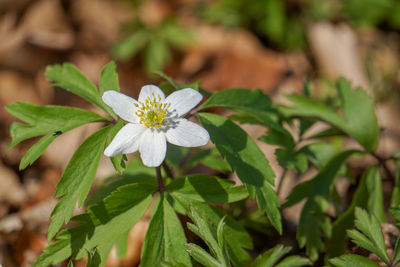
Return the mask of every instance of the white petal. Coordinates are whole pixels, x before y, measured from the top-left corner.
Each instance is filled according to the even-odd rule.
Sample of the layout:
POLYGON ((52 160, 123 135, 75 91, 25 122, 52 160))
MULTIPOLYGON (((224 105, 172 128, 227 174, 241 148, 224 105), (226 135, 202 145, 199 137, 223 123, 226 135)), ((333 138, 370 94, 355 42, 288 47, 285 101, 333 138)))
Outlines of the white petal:
POLYGON ((117 115, 123 119, 129 122, 136 123, 138 122, 138 118, 136 114, 135 115, 136 109, 137 108, 133 105, 138 102, 134 99, 128 96, 123 94, 116 91, 111 90, 104 92, 104 93, 102 97, 103 101, 109 106, 110 106, 117 115))
POLYGON ((180 90, 176 91, 171 94, 166 98, 165 103, 170 104, 169 112, 173 112, 179 116, 181 116, 185 114, 195 107, 202 99, 202 95, 197 91, 193 89, 189 88, 187 88, 180 90))
POLYGON ((164 101, 165 97, 165 96, 162 90, 158 87, 154 85, 146 85, 141 88, 141 89, 138 100, 141 102, 143 102, 149 97, 153 98, 153 92, 156 98, 157 97, 158 99, 158 94, 161 98, 161 101, 164 101))
POLYGON ((205 129, 198 125, 183 118, 179 118, 174 120, 175 125, 170 127, 165 134, 169 143, 180 146, 187 147, 194 147, 201 146, 207 144, 210 138, 208 133, 205 129))
POLYGON ((123 154, 132 153, 137 151, 139 147, 140 138, 143 133, 147 128, 141 124, 128 123, 120 129, 120 130, 116 135, 112 141, 105 150, 104 153, 107 156, 111 157, 119 154, 123 154))
POLYGON ((167 149, 165 136, 163 132, 159 132, 153 129, 148 128, 142 135, 141 137, 139 149, 143 163, 147 166, 151 167, 155 167, 160 166, 164 159, 166 154, 166 149, 167 149))

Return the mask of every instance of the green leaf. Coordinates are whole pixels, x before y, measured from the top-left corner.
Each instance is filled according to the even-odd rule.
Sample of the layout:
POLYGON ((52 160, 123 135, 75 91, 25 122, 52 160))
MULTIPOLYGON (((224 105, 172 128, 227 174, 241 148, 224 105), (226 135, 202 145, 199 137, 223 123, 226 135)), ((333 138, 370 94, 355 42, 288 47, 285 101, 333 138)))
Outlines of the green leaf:
POLYGON ((282 234, 281 218, 279 208, 279 201, 275 191, 271 188, 274 184, 274 174, 267 160, 262 152, 246 132, 230 120, 214 114, 204 113, 197 114, 201 122, 210 135, 211 139, 221 154, 228 162, 241 180, 245 185, 251 197, 256 196, 259 207, 261 211, 266 211, 271 222, 278 232, 282 234))
POLYGON ((190 157, 182 168, 183 170, 181 171, 186 171, 200 163, 213 169, 220 172, 231 172, 231 169, 229 164, 224 160, 223 160, 221 156, 216 148, 211 148, 209 149, 204 149, 200 150, 194 154, 190 157))
POLYGON ((394 267, 400 260, 400 237, 398 237, 396 243, 394 250, 394 251, 393 262, 392 260, 394 267))
POLYGON ((252 123, 257 122, 260 124, 265 125, 279 132, 287 138, 291 139, 292 137, 290 133, 278 123, 277 124, 276 119, 272 117, 277 115, 276 109, 272 107, 272 103, 269 97, 260 90, 235 89, 228 89, 212 94, 209 99, 198 108, 201 110, 212 107, 222 107, 234 109, 234 110, 252 118, 252 123))
POLYGON ((276 155, 276 158, 280 166, 284 168, 285 169, 292 169, 296 168, 297 172, 302 173, 306 171, 308 166, 307 156, 303 153, 300 151, 296 151, 289 149, 276 149, 274 154, 276 155))
POLYGON ((284 259, 278 264, 274 267, 293 267, 308 266, 312 265, 312 262, 308 259, 303 257, 297 256, 289 256, 284 259))
POLYGON ((102 69, 99 81, 99 84, 100 96, 102 96, 104 92, 110 90, 114 90, 118 92, 120 91, 119 81, 118 74, 116 71, 116 65, 114 61, 111 61, 102 69))
POLYGON ((281 132, 274 129, 269 129, 265 135, 259 138, 259 140, 271 145, 277 145, 286 148, 290 148, 294 149, 295 148, 295 144, 293 138, 290 136, 284 135, 283 136, 281 132))
POLYGON ((152 73, 156 71, 162 70, 167 63, 171 60, 171 55, 169 49, 167 45, 164 41, 155 39, 152 39, 146 48, 144 55, 144 59, 146 70, 148 73, 152 73))
POLYGON ((185 248, 188 253, 192 257, 198 262, 207 267, 220 267, 220 263, 209 254, 203 249, 197 245, 192 243, 190 244, 185 244, 185 248))
POLYGON ((223 253, 223 248, 219 246, 218 242, 216 239, 216 233, 215 229, 211 230, 211 226, 207 223, 205 218, 202 217, 199 211, 196 206, 190 206, 188 214, 190 218, 195 224, 187 223, 188 229, 194 233, 202 239, 206 243, 210 250, 212 254, 217 260, 219 262, 224 259, 223 253))
POLYGON ((28 124, 13 123, 10 128, 10 134, 12 138, 12 141, 9 146, 9 149, 22 141, 30 138, 42 135, 49 134, 60 135, 56 132, 61 131, 60 134, 84 124, 92 122, 107 122, 109 120, 92 112, 77 108, 62 106, 54 106, 50 105, 46 106, 39 106, 34 104, 23 102, 18 102, 13 104, 8 105, 5 107, 6 111, 15 117, 27 123, 28 124))
POLYGON ((317 142, 309 144, 303 147, 300 151, 307 155, 310 161, 317 169, 321 169, 324 166, 338 153, 339 153, 339 149, 332 145, 332 144, 324 142, 317 142))
POLYGON ((101 257, 99 253, 96 248, 95 246, 91 251, 87 251, 87 255, 88 259, 87 262, 86 267, 96 267, 100 266, 101 262, 102 262, 101 257))
POLYGON ((112 133, 114 125, 110 125, 101 129, 93 134, 82 143, 73 155, 56 187, 55 197, 62 197, 55 207, 51 215, 51 223, 48 232, 48 240, 50 241, 61 227, 64 222, 67 223, 71 217, 77 201, 79 206, 82 205, 88 193, 97 170, 98 165, 108 137, 111 131, 112 133))
POLYGON ((326 256, 327 259, 341 255, 346 251, 348 239, 345 231, 354 227, 354 212, 356 207, 364 208, 368 210, 371 214, 375 214, 383 222, 385 218, 383 210, 382 182, 378 166, 374 165, 367 169, 364 173, 354 195, 353 201, 348 209, 341 215, 338 218, 333 225, 331 238, 327 242, 327 246, 328 250, 326 256))
POLYGON ((262 111, 267 111, 271 109, 272 102, 268 96, 258 89, 254 90, 240 89, 235 88, 221 91, 213 94, 207 101, 202 104, 199 108, 201 110, 212 107, 242 108, 255 110, 262 111))
POLYGON ((69 63, 65 63, 62 65, 53 65, 46 68, 45 74, 48 80, 52 81, 54 86, 61 87, 83 98, 107 112, 112 115, 111 110, 102 100, 98 90, 94 84, 73 65, 69 63))
POLYGON ((299 95, 292 95, 287 98, 295 105, 292 107, 283 109, 288 115, 295 116, 317 117, 328 122, 356 139, 363 147, 369 151, 375 151, 379 138, 379 128, 374 108, 373 98, 368 97, 365 91, 360 88, 352 89, 351 88, 350 82, 342 78, 338 81, 337 86, 341 100, 341 105, 344 117, 341 116, 330 108, 319 102, 299 95))
POLYGON ((182 263, 187 266, 191 266, 190 258, 186 251, 184 246, 186 243, 186 237, 180 222, 175 212, 166 199, 168 196, 162 195, 160 200, 155 208, 155 211, 153 215, 144 241, 140 266, 156 266, 163 261, 174 261, 178 263, 182 263))
POLYGON ((360 208, 355 208, 355 225, 361 232, 354 230, 348 230, 348 235, 352 240, 352 242, 376 254, 380 258, 387 264, 390 265, 390 260, 387 253, 381 228, 380 224, 377 218, 373 215, 369 216, 367 212, 360 208))
POLYGON ((76 221, 81 223, 79 226, 61 231, 57 236, 58 240, 45 248, 34 264, 34 267, 54 265, 63 261, 72 255, 77 259, 84 257, 86 253, 96 247, 103 261, 105 261, 107 256, 104 252, 109 250, 109 246, 115 243, 119 237, 131 229, 131 227, 137 223, 146 211, 151 201, 153 192, 158 188, 152 185, 136 183, 120 187, 104 200, 88 210, 87 214, 80 215, 73 218, 76 221))
POLYGON ((224 203, 235 202, 244 199, 248 196, 246 189, 242 186, 238 186, 234 187, 234 181, 224 180, 214 176, 203 175, 199 174, 200 175, 191 175, 182 177, 174 180, 166 186, 167 190, 170 190, 172 195, 180 195, 183 197, 195 200, 216 203, 224 203))
POLYGON ((271 249, 270 249, 263 254, 258 256, 253 263, 251 267, 292 267, 301 266, 312 265, 312 263, 309 259, 297 256, 290 256, 284 259, 276 265, 276 263, 291 250, 291 247, 285 247, 282 245, 278 245, 271 249))
POLYGON ((340 267, 379 267, 381 266, 377 263, 369 259, 359 255, 353 255, 347 254, 349 255, 344 255, 340 257, 329 260, 329 262, 335 266, 340 267))
POLYGON ((112 52, 112 53, 117 59, 122 60, 126 60, 131 58, 135 56, 141 49, 145 47, 146 43, 148 43, 149 39, 149 35, 147 30, 145 29, 141 29, 132 34, 131 36, 119 42, 113 47, 112 52))
MULTIPOLYGON (((252 240, 250 236, 243 227, 239 224, 231 217, 227 216, 225 220, 224 231, 224 239, 226 242, 227 250, 230 259, 234 264, 236 266, 246 266, 251 262, 251 258, 246 249, 251 250, 253 247, 252 240)), ((196 201, 190 200, 178 195, 172 195, 174 207, 175 209, 179 204, 182 209, 180 212, 187 214, 190 206, 195 207, 198 214, 206 220, 211 229, 217 229, 218 225, 225 214, 215 207, 196 201)))
MULTIPOLYGON (((110 160, 113 165, 114 169, 121 174, 125 170, 126 166, 124 160, 127 160, 126 156, 124 154, 120 154, 112 157, 109 157, 110 160)), ((109 135, 109 137, 106 143, 106 147, 110 144, 115 136, 118 132, 124 125, 122 120, 120 119, 115 125, 109 135)))
POLYGON ((278 245, 273 248, 268 250, 268 251, 263 254, 258 256, 254 262, 253 261, 252 267, 272 267, 285 255, 290 252, 291 248, 292 247, 286 247, 282 245, 278 245))
POLYGON ((10 128, 10 135, 13 139, 8 148, 10 148, 27 139, 38 136, 45 135, 45 136, 29 149, 22 159, 20 165, 20 169, 23 169, 34 162, 43 152, 51 142, 61 134, 84 124, 92 122, 105 122, 109 120, 92 112, 76 108, 60 106, 40 106, 28 103, 18 102, 7 106, 5 108, 10 114, 27 123, 28 124, 13 123, 10 128))
POLYGON ((331 190, 338 172, 347 159, 359 151, 353 150, 349 150, 338 154, 325 165, 321 170, 317 176, 310 180, 300 184, 295 187, 289 196, 286 203, 284 203, 283 208, 289 207, 299 202, 306 197, 307 200, 303 207, 297 232, 297 237, 300 247, 306 246, 306 251, 312 260, 316 260, 318 256, 318 251, 322 251, 325 246, 319 233, 315 234, 318 228, 329 238, 331 229, 329 218, 323 213, 328 209, 331 190))
POLYGON ((395 179, 395 183, 392 194, 391 203, 391 207, 399 207, 400 205, 400 166, 397 162, 397 169, 395 179))

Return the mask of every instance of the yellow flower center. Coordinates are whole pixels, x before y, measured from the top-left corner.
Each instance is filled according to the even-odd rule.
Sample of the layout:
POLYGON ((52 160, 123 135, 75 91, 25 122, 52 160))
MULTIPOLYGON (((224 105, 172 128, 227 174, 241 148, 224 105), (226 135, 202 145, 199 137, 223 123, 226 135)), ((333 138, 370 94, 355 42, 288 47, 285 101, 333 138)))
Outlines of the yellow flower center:
POLYGON ((167 113, 167 109, 171 106, 165 103, 161 103, 161 98, 158 94, 156 98, 153 92, 151 97, 150 95, 144 102, 139 102, 134 104, 137 109, 136 114, 140 119, 139 122, 144 125, 148 127, 160 127, 167 113))

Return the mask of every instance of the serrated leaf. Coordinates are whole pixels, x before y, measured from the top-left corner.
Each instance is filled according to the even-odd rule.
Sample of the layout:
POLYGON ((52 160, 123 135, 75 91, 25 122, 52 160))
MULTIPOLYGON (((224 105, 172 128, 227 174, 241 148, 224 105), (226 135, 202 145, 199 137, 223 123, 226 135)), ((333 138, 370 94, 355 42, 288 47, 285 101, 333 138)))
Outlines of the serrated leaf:
POLYGON ((268 250, 268 251, 263 254, 258 256, 255 260, 252 265, 252 267, 272 267, 285 255, 291 250, 291 247, 286 247, 282 245, 278 245, 273 248, 268 250))
POLYGON ((295 145, 293 138, 290 136, 284 135, 280 132, 274 129, 269 129, 266 134, 259 138, 259 140, 271 145, 276 145, 289 149, 294 149, 295 145))
POLYGON ((383 260, 386 264, 390 265, 390 260, 387 253, 381 228, 380 224, 377 218, 373 215, 369 215, 366 211, 362 209, 357 207, 355 210, 355 225, 361 232, 354 230, 349 230, 348 233, 349 237, 352 238, 352 242, 358 244, 358 245, 367 249, 374 253, 383 260))
POLYGON ((87 262, 86 267, 96 267, 100 266, 101 262, 102 262, 101 257, 95 246, 91 251, 87 251, 87 258, 88 258, 87 262))
MULTIPOLYGON (((247 266, 251 261, 251 257, 245 249, 249 250, 253 248, 252 240, 250 236, 243 227, 239 224, 231 217, 227 215, 225 222, 224 231, 224 235, 229 256, 230 260, 234 263, 235 266, 247 266)), ((202 218, 205 218, 212 229, 216 229, 219 223, 225 214, 215 207, 196 201, 190 200, 177 195, 172 196, 174 201, 173 203, 175 209, 179 204, 182 209, 180 212, 187 214, 190 205, 196 207, 198 215, 199 213, 202 218)))
POLYGON ((56 136, 81 125, 92 122, 107 122, 107 119, 92 112, 77 108, 62 106, 40 106, 28 103, 18 102, 17 103, 11 104, 5 107, 5 108, 10 114, 27 123, 28 124, 13 123, 13 124, 10 130, 10 134, 13 140, 9 146, 9 149, 22 141, 30 138, 46 134, 53 134, 56 136), (61 131, 61 133, 56 132, 61 131))
POLYGON ((307 266, 311 266, 312 264, 312 262, 308 259, 303 257, 297 256, 289 256, 284 259, 278 264, 274 267, 294 267, 307 266))
POLYGON ((346 251, 348 239, 345 231, 354 227, 354 211, 356 207, 365 208, 372 214, 374 214, 382 220, 384 220, 383 207, 382 182, 378 166, 374 165, 367 169, 364 173, 354 195, 353 201, 348 209, 341 215, 338 218, 333 225, 331 238, 327 242, 328 250, 326 256, 327 259, 341 255, 346 251))
POLYGON ((317 117, 328 122, 356 139, 363 147, 369 151, 375 151, 379 138, 379 128, 376 115, 374 109, 374 104, 372 98, 368 97, 365 91, 360 88, 352 89, 351 88, 350 82, 342 78, 338 81, 337 86, 341 100, 341 106, 343 111, 344 117, 341 116, 330 108, 319 102, 299 95, 292 95, 287 98, 295 105, 292 107, 283 109, 286 114, 293 116, 306 116, 317 117))
POLYGON ((96 247, 104 261, 107 255, 103 251, 108 251, 110 244, 114 244, 119 237, 131 229, 131 227, 137 223, 146 211, 151 201, 153 192, 158 188, 152 185, 136 183, 120 187, 109 196, 97 205, 90 208, 87 213, 74 217, 74 220, 81 223, 79 226, 61 231, 57 236, 57 240, 53 243, 44 249, 42 254, 37 259, 33 266, 36 267, 54 265, 63 261, 72 255, 77 259, 84 257, 86 252, 96 247))
POLYGON ((175 212, 166 199, 167 196, 163 195, 155 208, 155 211, 152 217, 144 242, 143 246, 140 266, 156 266, 163 261, 173 261, 184 264, 187 266, 191 266, 190 256, 185 252, 186 237, 180 222, 175 212))
POLYGON ((231 169, 229 164, 224 160, 223 160, 221 156, 216 148, 212 148, 208 149, 204 149, 200 150, 194 154, 190 157, 182 168, 182 171, 184 171, 196 166, 196 165, 200 163, 213 169, 220 172, 231 172, 231 169))
POLYGON ((55 197, 62 197, 55 207, 51 215, 51 221, 48 232, 48 240, 50 241, 61 227, 63 223, 67 223, 71 217, 77 201, 79 206, 81 206, 87 195, 97 170, 98 165, 109 134, 113 131, 113 125, 110 125, 97 131, 82 143, 75 152, 67 166, 59 182, 56 187, 55 197))
POLYGON ((199 174, 200 175, 192 175, 181 177, 172 181, 171 183, 166 186, 167 190, 171 191, 171 195, 180 195, 183 197, 195 200, 216 203, 226 203, 238 201, 244 199, 248 196, 246 189, 242 186, 234 186, 234 182, 228 180, 224 180, 214 176, 203 175, 199 174))
POLYGON ((349 150, 338 154, 326 164, 326 167, 322 168, 318 175, 312 179, 296 186, 284 204, 283 208, 289 207, 297 203, 306 198, 307 200, 303 207, 297 232, 297 237, 300 247, 306 246, 306 251, 312 260, 316 260, 318 256, 318 251, 322 251, 324 247, 324 243, 320 235, 316 230, 319 229, 328 237, 329 237, 331 229, 329 218, 324 213, 328 208, 329 204, 330 192, 334 184, 336 176, 342 165, 351 156, 359 151, 353 150, 349 150))
POLYGON ((53 65, 46 68, 45 74, 48 80, 53 81, 53 86, 61 87, 85 99, 95 105, 99 107, 110 114, 113 114, 111 109, 103 102, 99 93, 95 85, 73 65, 69 63, 65 63, 62 65, 53 65))
MULTIPOLYGON (((124 160, 127 160, 126 155, 122 154, 120 154, 109 158, 114 168, 118 173, 122 174, 126 167, 124 160)), ((110 144, 115 136, 118 132, 124 125, 122 120, 119 120, 115 125, 109 135, 109 137, 106 143, 106 147, 110 144)))
POLYGON ((278 245, 273 248, 258 256, 253 263, 251 267, 292 267, 301 266, 312 265, 312 263, 309 259, 298 256, 291 256, 287 257, 280 261, 280 259, 290 252, 291 247, 285 247, 282 245, 278 245), (281 261, 278 263, 276 262, 281 261))
POLYGON ((268 96, 264 94, 261 90, 251 90, 235 88, 221 91, 213 94, 207 101, 202 104, 199 108, 201 110, 212 107, 216 107, 239 108, 251 109, 261 111, 267 111, 271 109, 272 102, 268 96))
POLYGON ((348 254, 340 257, 329 260, 329 262, 335 266, 340 267, 379 267, 381 266, 377 263, 367 258, 363 257, 359 255, 352 255, 348 254))
POLYGON ((220 263, 209 254, 203 249, 197 245, 192 243, 190 244, 185 244, 185 248, 186 250, 190 255, 192 257, 198 262, 207 267, 220 267, 220 263))
POLYGON ((100 75, 99 82, 99 86, 100 96, 102 96, 104 92, 110 90, 114 90, 118 92, 120 91, 118 74, 116 71, 116 65, 114 61, 110 61, 102 70, 100 75))
POLYGON ((275 191, 271 188, 274 184, 274 174, 267 160, 262 152, 251 138, 238 126, 228 119, 214 114, 204 113, 197 114, 204 128, 209 132, 211 139, 221 154, 225 158, 241 180, 245 184, 250 196, 254 197, 256 196, 259 207, 261 211, 266 211, 269 218, 272 224, 280 234, 282 231, 281 218, 279 208, 279 201, 275 191))
POLYGON ((282 134, 287 138, 292 138, 291 134, 276 121, 277 110, 272 107, 272 103, 269 97, 260 90, 251 90, 234 88, 225 90, 212 94, 206 102, 202 104, 199 108, 201 110, 212 107, 220 107, 231 108, 245 116, 251 118, 252 123, 262 124, 282 134))
POLYGON ((288 149, 276 149, 275 152, 276 158, 278 162, 279 165, 285 169, 296 169, 298 173, 302 173, 306 171, 308 166, 308 163, 306 155, 300 151, 296 151, 288 149))

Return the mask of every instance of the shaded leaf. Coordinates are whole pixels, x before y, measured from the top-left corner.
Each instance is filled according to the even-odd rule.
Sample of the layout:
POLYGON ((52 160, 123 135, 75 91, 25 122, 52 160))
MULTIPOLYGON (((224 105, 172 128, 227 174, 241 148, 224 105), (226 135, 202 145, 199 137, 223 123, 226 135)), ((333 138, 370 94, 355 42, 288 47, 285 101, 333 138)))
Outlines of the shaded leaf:
POLYGON ((372 214, 374 214, 383 221, 385 217, 383 213, 383 206, 382 183, 378 166, 374 165, 367 169, 364 173, 354 195, 353 200, 349 208, 342 214, 338 218, 333 225, 331 238, 327 242, 328 252, 327 250, 326 258, 330 258, 338 256, 346 252, 348 239, 346 234, 346 230, 354 228, 354 211, 356 207, 365 208, 372 214))
POLYGON ((355 208, 355 226, 361 231, 353 230, 347 230, 348 235, 352 240, 352 242, 374 253, 386 263, 386 264, 390 265, 390 260, 387 253, 381 228, 380 224, 378 220, 374 215, 370 215, 364 210, 360 208, 355 208))
POLYGON ((349 81, 342 78, 337 82, 337 86, 341 101, 341 106, 343 111, 344 117, 341 116, 333 110, 319 102, 299 95, 292 95, 287 98, 295 105, 292 107, 281 108, 285 113, 292 116, 306 116, 317 117, 328 122, 353 137, 365 148, 369 151, 375 151, 379 138, 379 128, 375 112, 373 99, 368 96, 365 91, 360 88, 352 89, 349 81))
POLYGON ((300 247, 306 247, 306 251, 312 260, 316 260, 318 256, 318 252, 324 250, 324 243, 320 235, 319 229, 329 238, 331 230, 331 226, 329 218, 323 213, 328 209, 330 197, 330 193, 335 181, 336 176, 342 165, 349 157, 359 152, 355 150, 349 150, 338 154, 326 164, 326 166, 312 179, 296 186, 283 206, 285 208, 293 205, 306 198, 307 200, 303 207, 297 232, 297 237, 300 247))
POLYGON ((221 154, 225 158, 241 180, 245 185, 249 193, 252 198, 256 197, 259 207, 261 211, 266 211, 271 222, 278 232, 282 232, 281 218, 279 208, 279 201, 275 191, 271 188, 274 184, 274 174, 267 160, 262 152, 246 132, 230 120, 214 114, 206 113, 200 113, 198 116, 205 129, 209 132, 211 139, 221 154))

